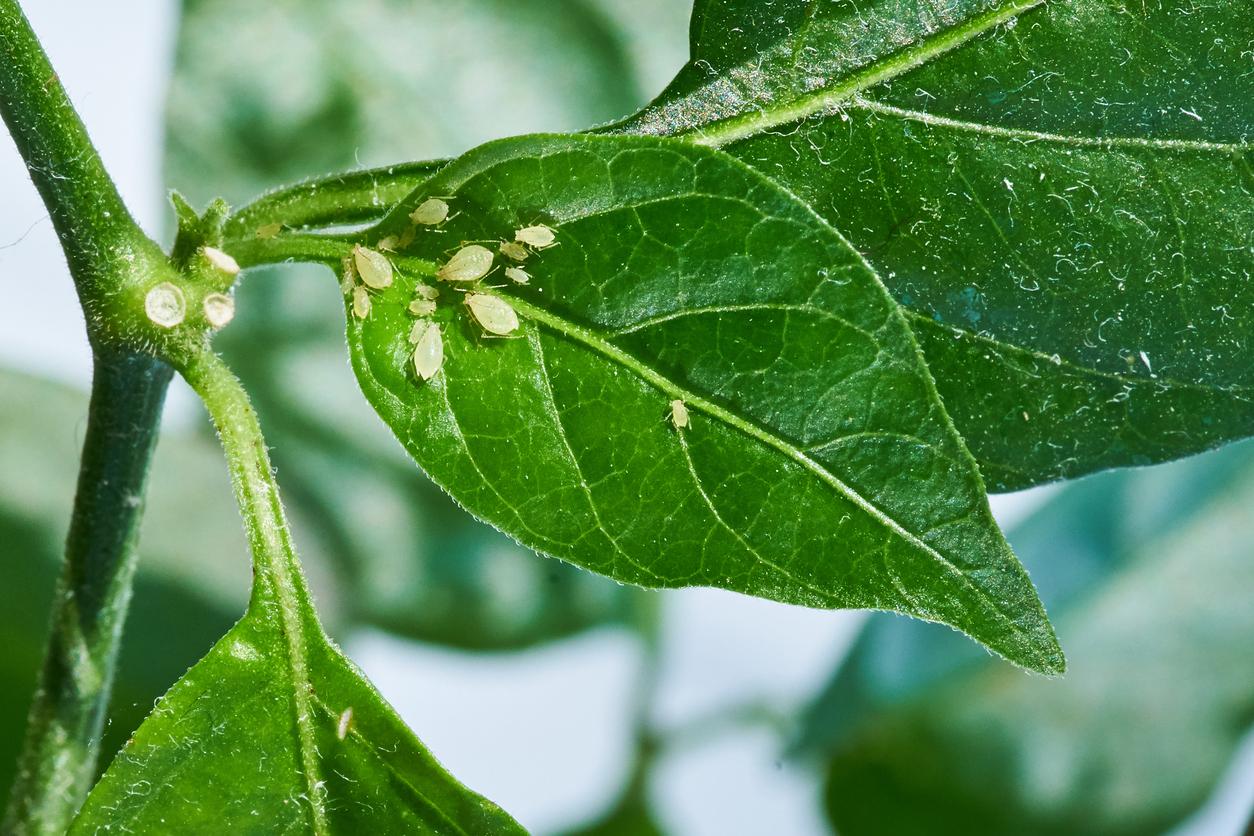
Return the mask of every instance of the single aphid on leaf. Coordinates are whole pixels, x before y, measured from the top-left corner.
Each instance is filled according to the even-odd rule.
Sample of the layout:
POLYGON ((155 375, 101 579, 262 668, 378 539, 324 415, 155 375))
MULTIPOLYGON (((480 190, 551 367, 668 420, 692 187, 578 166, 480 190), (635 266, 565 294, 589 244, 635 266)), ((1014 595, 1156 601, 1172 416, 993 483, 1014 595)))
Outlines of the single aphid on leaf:
POLYGON ((554 245, 556 237, 555 231, 544 225, 533 225, 516 230, 515 241, 538 250, 545 249, 554 245))
POLYGON ((396 249, 405 250, 415 240, 417 229, 414 225, 409 225, 404 230, 396 241, 396 249))
POLYGON ((442 280, 452 282, 471 282, 479 280, 491 270, 494 257, 490 250, 480 245, 473 244, 461 248, 437 271, 437 277, 442 280))
POLYGON ((351 727, 353 716, 353 711, 351 707, 348 707, 339 715, 336 732, 337 739, 342 741, 346 738, 351 727))
POLYGON ((412 345, 418 344, 426 330, 432 323, 427 319, 418 319, 413 324, 407 338, 408 343, 412 345))
POLYGON ((408 309, 410 313, 420 316, 427 316, 436 312, 437 306, 435 302, 427 299, 414 299, 409 304, 408 309))
POLYGON ((505 276, 515 283, 522 285, 528 284, 530 280, 530 276, 522 267, 509 267, 504 270, 505 276))
POLYGON ((439 298, 441 292, 436 288, 422 283, 418 283, 414 290, 414 297, 432 301, 439 298))
POLYGON ((238 274, 241 268, 233 257, 221 250, 210 246, 206 246, 202 248, 203 255, 215 269, 229 276, 234 276, 238 274))
POLYGON ((164 282, 150 289, 145 297, 145 312, 148 319, 155 324, 163 328, 171 328, 175 327, 184 321, 186 310, 183 292, 179 287, 169 282, 164 282))
POLYGON ((411 221, 415 224, 430 226, 438 225, 447 219, 449 212, 449 206, 445 201, 438 198, 428 198, 409 215, 411 221))
POLYGON ((690 422, 688 410, 685 403, 681 400, 676 399, 670 402, 670 419, 676 429, 683 429, 689 427, 690 422))
POLYGON ((488 332, 502 336, 510 334, 519 328, 519 322, 516 312, 504 299, 492 295, 477 293, 469 293, 466 299, 466 303, 477 322, 488 332))
POLYGON ((255 231, 255 237, 258 239, 271 239, 275 237, 281 232, 283 225, 280 221, 259 226, 255 231))
MULTIPOLYGON (((430 380, 439 370, 444 360, 443 343, 439 325, 435 323, 425 323, 425 328, 417 339, 412 357, 415 371, 419 378, 423 380, 430 380)), ((419 324, 424 324, 422 320, 415 324, 415 332, 419 324)))
POLYGON ((364 286, 359 285, 353 288, 352 295, 353 300, 352 305, 354 315, 360 319, 364 319, 369 316, 371 309, 371 300, 368 291, 364 286))
POLYGON ((210 293, 204 297, 202 304, 204 315, 209 324, 215 329, 219 329, 228 324, 233 319, 235 312, 235 304, 232 297, 222 293, 210 293))
POLYGON ((376 246, 379 251, 384 252, 395 252, 398 245, 398 236, 390 235, 382 238, 378 241, 376 246))
POLYGON ((391 263, 385 256, 378 252, 360 245, 356 245, 353 250, 353 257, 356 268, 364 284, 373 289, 380 290, 390 286, 393 280, 393 269, 391 263))
POLYGON ((530 253, 525 246, 517 242, 504 241, 499 244, 499 252, 504 256, 512 260, 520 262, 524 261, 529 257, 530 253))

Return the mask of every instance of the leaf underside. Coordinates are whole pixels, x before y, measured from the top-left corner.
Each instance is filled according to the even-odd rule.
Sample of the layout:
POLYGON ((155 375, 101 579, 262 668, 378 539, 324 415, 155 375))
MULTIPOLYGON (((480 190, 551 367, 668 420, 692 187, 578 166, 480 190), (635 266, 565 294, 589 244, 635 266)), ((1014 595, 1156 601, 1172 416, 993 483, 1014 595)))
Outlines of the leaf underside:
POLYGON ((411 209, 431 195, 445 195, 458 213, 439 231, 422 230, 398 258, 398 282, 375 298, 368 319, 348 318, 353 364, 368 398, 423 468, 472 512, 533 548, 616 578, 649 587, 716 586, 808 606, 890 609, 955 626, 1026 668, 1057 672, 1063 661, 1035 592, 990 517, 978 472, 944 412, 906 321, 873 272, 838 233, 776 185, 723 154, 670 140, 587 136, 522 138, 490 144, 456 161, 398 206, 365 241, 404 234, 411 209), (433 381, 419 384, 410 361, 408 304, 421 266, 444 261, 460 242, 511 238, 514 229, 540 220, 558 230, 558 244, 527 262, 532 284, 493 290, 512 301, 524 324, 514 339, 489 339, 474 325, 456 291, 446 285, 436 319, 444 329, 446 365, 433 381), (666 421, 671 400, 684 400, 693 418, 681 431, 666 421))
POLYGON ((653 105, 615 130, 688 135, 723 148, 793 191, 850 239, 868 258, 908 314, 946 405, 993 489, 1008 490, 1115 466, 1154 463, 1203 450, 1254 433, 1254 371, 1245 359, 1254 310, 1254 86, 1248 50, 1254 41, 1254 3, 1198 4, 1191 0, 1130 4, 1090 1, 931 4, 908 2, 765 4, 727 0, 697 4, 692 27, 692 61, 653 105))

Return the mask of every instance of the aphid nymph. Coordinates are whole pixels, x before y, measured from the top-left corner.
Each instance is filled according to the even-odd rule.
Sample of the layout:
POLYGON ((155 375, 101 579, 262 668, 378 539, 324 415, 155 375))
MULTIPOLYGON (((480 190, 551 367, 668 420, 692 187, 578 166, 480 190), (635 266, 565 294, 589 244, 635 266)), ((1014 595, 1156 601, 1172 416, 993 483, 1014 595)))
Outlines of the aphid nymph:
POLYGON ((418 298, 411 301, 408 307, 410 313, 420 316, 428 316, 432 314, 436 311, 437 307, 436 303, 430 300, 418 298))
POLYGON ((519 322, 516 312, 504 299, 493 295, 478 293, 469 293, 466 298, 466 303, 476 321, 488 332, 503 336, 511 334, 519 328, 519 322))
POLYGON ((502 241, 498 248, 499 252, 504 256, 514 261, 523 262, 529 257, 530 253, 525 246, 515 241, 502 241))
POLYGON ((393 269, 390 261, 379 252, 356 244, 353 250, 353 260, 357 271, 363 283, 372 289, 381 290, 391 285, 393 280, 393 269))
POLYGON ((443 200, 433 197, 426 200, 415 209, 409 216, 411 221, 415 224, 430 226, 438 225, 447 219, 449 212, 449 205, 443 200))
POLYGON ((414 341, 414 334, 419 331, 419 325, 423 326, 421 332, 417 336, 412 357, 415 372, 421 380, 429 380, 439 371, 444 359, 442 336, 438 324, 419 319, 411 333, 411 341, 414 341))
POLYGON ((676 429, 683 429, 689 427, 690 423, 689 412, 685 403, 681 400, 677 399, 670 402, 670 419, 676 429))
POLYGON ((479 244, 471 244, 460 249, 438 270, 437 277, 442 280, 452 282, 471 282, 479 280, 491 270, 494 257, 491 251, 479 244))
POLYGON ((556 234, 553 229, 541 224, 524 227, 515 231, 515 241, 538 250, 547 249, 555 244, 556 234))
POLYGON ((359 285, 353 288, 352 295, 352 307, 354 315, 360 319, 364 319, 368 317, 371 311, 371 300, 369 294, 364 286, 359 285))
POLYGON ((351 707, 348 707, 340 714, 337 722, 336 735, 338 740, 344 740, 347 736, 352 724, 353 716, 353 711, 351 707))
POLYGON ((283 226, 282 222, 275 222, 262 225, 256 228, 254 236, 258 239, 271 239, 280 234, 283 226))
POLYGON ((530 280, 530 276, 522 267, 509 267, 504 270, 505 276, 515 283, 522 285, 528 284, 530 280))

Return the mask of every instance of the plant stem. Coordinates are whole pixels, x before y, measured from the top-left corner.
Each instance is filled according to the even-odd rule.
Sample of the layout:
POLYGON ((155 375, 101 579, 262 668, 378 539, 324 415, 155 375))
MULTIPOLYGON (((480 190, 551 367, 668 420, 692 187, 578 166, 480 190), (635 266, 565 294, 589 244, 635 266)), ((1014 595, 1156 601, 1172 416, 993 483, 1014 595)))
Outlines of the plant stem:
POLYGON ((254 236, 258 228, 268 224, 279 223, 292 230, 329 225, 341 225, 377 220, 415 188, 431 177, 447 160, 404 163, 314 178, 266 193, 232 213, 226 224, 225 233, 228 238, 245 238, 254 236))
POLYGON ((0 0, 0 111, 42 197, 60 239, 88 321, 89 334, 94 334, 107 298, 135 279, 136 274, 166 263, 160 249, 140 231, 122 201, 73 106, 16 1, 0 0))
POLYGON ((78 484, 52 620, 52 628, 38 688, 29 716, 25 743, 2 832, 6 834, 63 834, 94 780, 100 736, 137 561, 135 546, 145 484, 171 368, 153 358, 122 352, 96 352, 92 391, 78 484))
POLYGON ((111 315, 135 288, 161 280, 153 276, 172 272, 159 248, 135 225, 40 45, 15 0, 0 0, 0 111, 46 205, 60 239, 86 318, 94 359, 93 387, 79 480, 43 669, 29 720, 17 778, 2 830, 7 834, 63 833, 91 785, 136 563, 135 545, 145 483, 171 369, 164 362, 121 343, 111 315))

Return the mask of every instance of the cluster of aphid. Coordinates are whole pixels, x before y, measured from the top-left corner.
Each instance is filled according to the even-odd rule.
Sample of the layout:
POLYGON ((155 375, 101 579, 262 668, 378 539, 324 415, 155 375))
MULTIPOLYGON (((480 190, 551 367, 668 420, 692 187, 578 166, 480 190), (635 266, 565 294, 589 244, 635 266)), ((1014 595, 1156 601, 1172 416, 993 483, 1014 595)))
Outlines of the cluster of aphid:
MULTIPOLYGON (((371 312, 371 293, 383 291, 393 283, 393 266, 384 253, 411 244, 419 227, 438 227, 449 219, 450 207, 444 199, 433 197, 427 199, 410 214, 411 225, 402 236, 389 236, 380 240, 376 250, 357 245, 343 263, 342 290, 351 296, 353 315, 364 320, 371 312)), ((496 255, 484 245, 472 243, 461 246, 436 272, 437 280, 465 287, 465 303, 473 318, 487 333, 507 337, 518 329, 520 324, 515 310, 504 298, 476 290, 478 283, 493 271, 496 255)), ((416 317, 408 338, 409 343, 414 346, 412 360, 415 372, 421 380, 429 380, 440 370, 444 358, 442 334, 439 325, 430 317, 436 312, 440 291, 435 287, 419 282, 407 310, 416 317)), ((504 276, 516 284, 527 285, 531 278, 521 265, 533 254, 556 245, 556 232, 543 224, 516 229, 513 241, 499 241, 497 251, 507 261, 504 276)))

